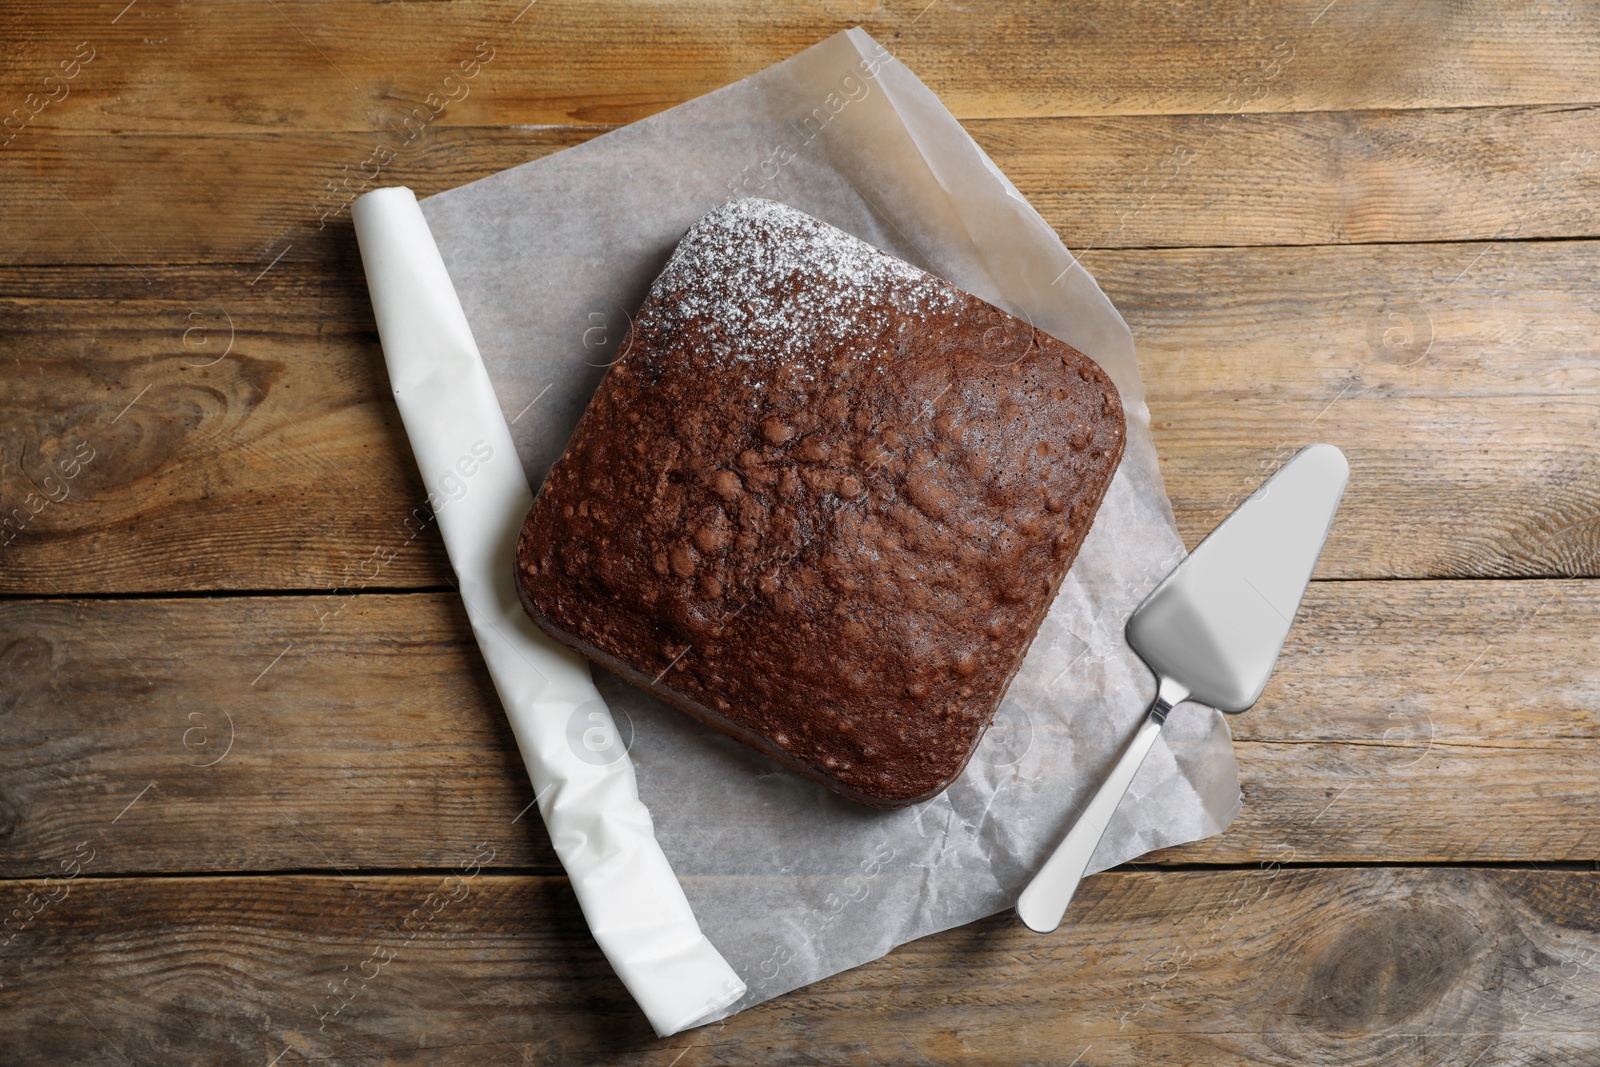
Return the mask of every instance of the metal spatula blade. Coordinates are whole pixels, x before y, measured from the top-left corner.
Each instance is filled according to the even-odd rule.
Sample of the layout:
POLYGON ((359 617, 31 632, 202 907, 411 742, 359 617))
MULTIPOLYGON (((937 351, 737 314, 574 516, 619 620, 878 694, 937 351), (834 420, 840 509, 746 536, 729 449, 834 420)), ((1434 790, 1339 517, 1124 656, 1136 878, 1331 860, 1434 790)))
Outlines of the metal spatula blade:
POLYGON ((1018 900, 1017 911, 1027 926, 1040 933, 1056 930, 1107 825, 1174 705, 1188 698, 1231 713, 1246 711, 1260 697, 1287 636, 1347 484, 1349 469, 1342 451, 1330 444, 1314 444, 1300 451, 1230 515, 1136 609, 1125 630, 1130 645, 1157 674, 1158 694, 1133 740, 1079 819, 1018 900))

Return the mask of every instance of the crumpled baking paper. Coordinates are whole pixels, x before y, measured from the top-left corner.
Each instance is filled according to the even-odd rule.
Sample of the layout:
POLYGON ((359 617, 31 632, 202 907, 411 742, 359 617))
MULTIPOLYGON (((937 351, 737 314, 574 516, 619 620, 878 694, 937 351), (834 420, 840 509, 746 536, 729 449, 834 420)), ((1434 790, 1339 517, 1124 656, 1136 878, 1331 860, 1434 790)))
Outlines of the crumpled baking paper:
MULTIPOLYGON (((711 967, 701 979, 705 1011, 683 1025, 706 1022, 883 955, 896 945, 1007 909, 1111 767, 1154 695, 1156 682, 1122 637, 1128 614, 1185 554, 1162 485, 1129 329, 1090 276, 930 91, 872 37, 854 28, 733 85, 587 143, 424 200, 421 207, 459 298, 527 476, 537 486, 560 453, 652 280, 692 221, 727 198, 762 195, 803 209, 1022 317, 1094 357, 1115 380, 1129 421, 1126 455, 1077 560, 966 773, 940 797, 908 809, 884 811, 858 807, 595 668, 593 675, 609 716, 572 695, 563 741, 581 761, 630 770, 660 845, 704 934, 747 989, 739 996, 711 967)), ((1187 704, 1174 713, 1095 852, 1090 871, 1223 830, 1240 807, 1237 773, 1227 726, 1216 711, 1187 704)), ((585 896, 584 878, 562 852, 598 940, 642 1005, 652 976, 634 972, 585 896)), ((607 876, 638 886, 635 901, 667 893, 641 848, 608 866, 607 876)), ((517 736, 524 752, 557 736, 552 716, 549 736, 517 736)), ((574 821, 606 817, 599 805, 565 812, 574 821)), ((508 530, 521 512, 483 518, 508 530)), ((458 532, 440 519, 454 561, 458 532)), ((504 541, 503 574, 510 583, 510 540, 504 541)))

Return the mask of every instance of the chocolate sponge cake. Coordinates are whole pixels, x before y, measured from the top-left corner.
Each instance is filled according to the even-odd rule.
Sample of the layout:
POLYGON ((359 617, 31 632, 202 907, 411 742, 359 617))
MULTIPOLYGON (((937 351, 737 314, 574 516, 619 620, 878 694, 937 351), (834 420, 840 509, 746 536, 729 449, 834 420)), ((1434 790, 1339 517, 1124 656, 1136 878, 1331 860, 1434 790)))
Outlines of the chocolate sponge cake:
POLYGON ((965 767, 1084 539, 1124 449, 1125 429, 1119 398, 1109 377, 1088 357, 997 308, 799 211, 763 199, 724 203, 692 226, 653 285, 620 351, 533 504, 516 549, 517 584, 529 615, 553 637, 695 717, 855 800, 881 806, 912 804, 944 789, 965 767))

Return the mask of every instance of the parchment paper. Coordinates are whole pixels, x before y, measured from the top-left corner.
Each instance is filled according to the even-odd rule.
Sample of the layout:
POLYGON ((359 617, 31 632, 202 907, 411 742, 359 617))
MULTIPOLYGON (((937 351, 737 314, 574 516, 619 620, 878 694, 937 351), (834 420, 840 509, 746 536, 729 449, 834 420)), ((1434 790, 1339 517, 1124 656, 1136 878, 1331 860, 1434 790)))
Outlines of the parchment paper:
POLYGON ((658 1034, 673 1034, 741 999, 747 987, 701 931, 685 893, 658 841, 631 762, 617 757, 615 724, 583 660, 546 636, 523 611, 508 560, 534 496, 477 346, 435 242, 411 189, 395 187, 373 190, 354 201, 352 214, 394 398, 449 555, 464 608, 536 792, 535 801, 595 941, 658 1034))
MULTIPOLYGON (((1184 554, 1160 480, 1129 329, 1039 216, 919 80, 858 28, 717 92, 576 147, 427 199, 421 205, 464 308, 529 478, 538 487, 569 435, 651 281, 691 222, 731 196, 761 195, 799 207, 1015 313, 1096 358, 1117 383, 1128 417, 1127 454, 1074 567, 969 768, 944 795, 913 808, 887 812, 857 807, 596 669, 596 683, 611 708, 662 846, 706 935, 749 986, 729 1013, 882 955, 895 945, 1006 909, 1112 765, 1154 694, 1154 679, 1123 641, 1123 625, 1134 607, 1184 554)), ((1111 825, 1089 869, 1098 871, 1152 850, 1217 833, 1231 821, 1241 801, 1229 732, 1217 712, 1187 704, 1175 712, 1111 825)))

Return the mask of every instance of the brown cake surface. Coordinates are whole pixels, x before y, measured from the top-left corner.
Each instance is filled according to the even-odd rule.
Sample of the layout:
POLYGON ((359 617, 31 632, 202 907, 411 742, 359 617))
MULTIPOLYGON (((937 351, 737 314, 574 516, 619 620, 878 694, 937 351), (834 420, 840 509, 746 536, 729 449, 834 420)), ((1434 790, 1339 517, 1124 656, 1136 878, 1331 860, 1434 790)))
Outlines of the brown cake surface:
POLYGON ((1123 451, 1125 430, 1119 398, 1108 376, 1090 358, 993 306, 795 209, 753 198, 725 203, 694 224, 654 283, 625 341, 526 518, 515 556, 519 589, 530 616, 552 636, 693 715, 859 801, 892 807, 931 797, 957 778, 990 720, 1087 532, 1123 451))

